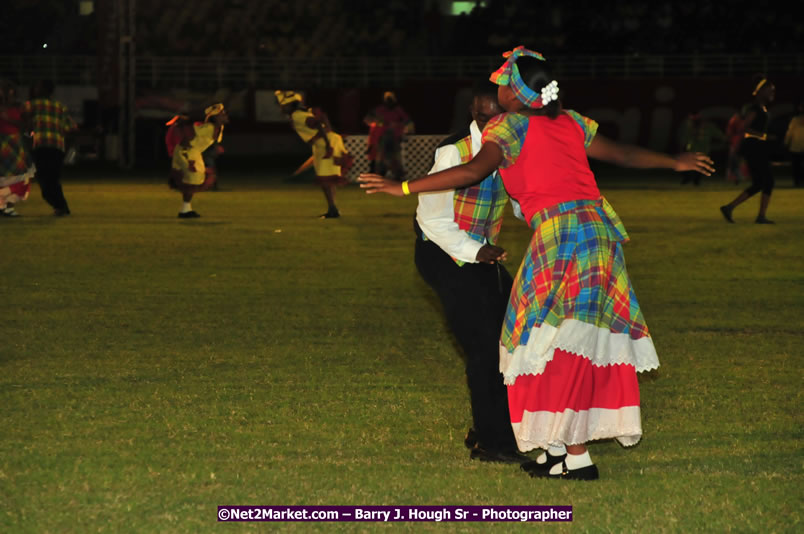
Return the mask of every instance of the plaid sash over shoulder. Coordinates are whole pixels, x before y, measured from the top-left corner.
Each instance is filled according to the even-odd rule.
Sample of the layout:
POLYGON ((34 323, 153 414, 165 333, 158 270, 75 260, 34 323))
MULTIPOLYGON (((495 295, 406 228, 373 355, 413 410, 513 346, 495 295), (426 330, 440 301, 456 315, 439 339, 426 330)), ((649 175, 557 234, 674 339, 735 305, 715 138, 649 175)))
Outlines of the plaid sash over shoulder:
MULTIPOLYGON (((462 230, 466 231, 469 236, 481 243, 485 241, 491 244, 495 243, 500 232, 505 206, 508 200, 508 196, 501 179, 493 174, 476 185, 456 190, 454 194, 454 203, 455 221, 462 230)), ((470 135, 455 143, 459 152, 462 165, 472 160, 472 141, 470 135)), ((466 263, 453 258, 459 266, 466 263)))

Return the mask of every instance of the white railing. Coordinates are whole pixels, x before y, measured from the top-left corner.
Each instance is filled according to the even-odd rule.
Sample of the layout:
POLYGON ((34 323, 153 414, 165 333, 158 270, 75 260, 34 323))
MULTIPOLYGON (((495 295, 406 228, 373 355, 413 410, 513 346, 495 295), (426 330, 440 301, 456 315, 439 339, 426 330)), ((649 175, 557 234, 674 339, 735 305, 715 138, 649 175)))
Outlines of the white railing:
MULTIPOLYGON (((241 87, 251 85, 262 87, 292 86, 297 87, 336 87, 397 86, 407 81, 473 79, 484 75, 499 67, 500 57, 421 57, 359 58, 355 57, 310 59, 257 57, 253 58, 175 57, 137 56, 136 61, 136 84, 141 87, 241 87)), ((782 55, 679 55, 657 56, 609 55, 579 55, 552 58, 559 78, 598 78, 694 77, 698 78, 743 76, 761 72, 774 76, 799 76, 804 74, 804 56, 800 54, 782 55)), ((21 84, 26 84, 47 77, 58 84, 96 84, 98 60, 95 56, 0 56, 0 72, 21 84)))

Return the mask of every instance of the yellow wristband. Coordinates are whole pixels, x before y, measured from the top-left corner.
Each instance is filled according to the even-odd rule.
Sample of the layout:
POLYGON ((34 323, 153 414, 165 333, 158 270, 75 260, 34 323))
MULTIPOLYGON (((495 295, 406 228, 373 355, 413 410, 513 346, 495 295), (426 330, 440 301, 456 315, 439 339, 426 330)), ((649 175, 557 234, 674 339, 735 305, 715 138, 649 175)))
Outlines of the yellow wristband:
POLYGON ((402 189, 404 195, 410 195, 410 191, 408 183, 408 181, 403 181, 401 185, 402 189))

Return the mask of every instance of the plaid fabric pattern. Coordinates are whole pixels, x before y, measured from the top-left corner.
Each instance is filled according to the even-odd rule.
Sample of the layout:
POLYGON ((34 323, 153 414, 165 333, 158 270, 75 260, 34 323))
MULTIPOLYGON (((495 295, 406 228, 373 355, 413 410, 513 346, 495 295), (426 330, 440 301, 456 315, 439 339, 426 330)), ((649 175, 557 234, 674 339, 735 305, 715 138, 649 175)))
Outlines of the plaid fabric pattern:
POLYGON ((515 280, 501 335, 501 343, 511 353, 518 346, 527 345, 531 330, 545 323, 558 328, 564 320, 573 319, 618 333, 627 333, 632 340, 650 336, 626 271, 622 245, 629 239, 620 219, 605 199, 566 202, 534 214, 531 225, 535 232, 515 280))
POLYGON ((533 90, 525 84, 521 77, 517 66, 513 65, 508 86, 511 88, 518 100, 530 108, 537 109, 544 107, 544 103, 542 102, 540 92, 533 90))
MULTIPOLYGON (((455 221, 462 230, 466 231, 469 236, 481 243, 485 241, 491 244, 495 243, 499 233, 508 196, 501 179, 498 175, 492 174, 478 184, 469 187, 456 190, 453 197, 455 217, 455 221)), ((468 163, 472 158, 472 141, 470 135, 455 143, 460 155, 462 164, 468 163)), ((455 259, 457 265, 462 265, 466 262, 455 259)))
POLYGON ((26 172, 31 165, 31 161, 28 154, 24 148, 20 134, 14 134, 12 135, 0 135, 0 177, 18 176, 26 173, 26 172))
POLYGON ((584 147, 588 147, 590 145, 596 134, 598 129, 598 123, 595 121, 578 113, 573 110, 565 110, 566 113, 574 120, 578 123, 582 130, 584 135, 584 147))
POLYGON ((544 106, 539 92, 533 90, 524 83, 519 72, 516 61, 519 57, 525 56, 534 57, 545 62, 545 58, 539 53, 528 49, 523 46, 519 46, 512 50, 503 53, 503 57, 507 58, 506 62, 498 69, 490 75, 490 81, 498 85, 509 86, 512 90, 520 102, 531 108, 537 109, 544 106))
POLYGON ((23 109, 25 113, 30 113, 32 117, 34 137, 33 144, 34 148, 41 147, 53 147, 65 152, 65 143, 64 134, 77 128, 76 124, 70 116, 65 105, 58 101, 47 99, 35 99, 25 102, 23 109))
POLYGON ((517 113, 505 112, 495 117, 489 121, 483 131, 482 138, 482 143, 492 142, 498 145, 503 154, 503 161, 500 166, 502 168, 507 168, 515 163, 523 146, 529 125, 529 121, 527 116, 517 113))

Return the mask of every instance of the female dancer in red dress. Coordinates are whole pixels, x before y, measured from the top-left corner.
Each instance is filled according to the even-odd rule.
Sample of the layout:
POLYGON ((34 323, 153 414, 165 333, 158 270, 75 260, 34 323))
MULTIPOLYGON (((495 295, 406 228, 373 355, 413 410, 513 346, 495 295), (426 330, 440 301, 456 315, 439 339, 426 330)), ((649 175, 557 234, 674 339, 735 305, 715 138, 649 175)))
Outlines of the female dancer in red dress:
POLYGON ((402 184, 374 175, 361 175, 359 180, 368 193, 382 192, 397 195, 462 187, 478 182, 498 168, 509 195, 518 201, 535 234, 515 279, 500 340, 500 370, 508 387, 511 421, 520 451, 544 448, 547 453, 521 467, 533 476, 588 480, 599 476, 586 448, 588 441, 612 438, 627 446, 636 444, 642 435, 637 372, 656 368, 660 364, 626 271, 622 246, 629 238, 618 216, 598 190, 587 156, 630 167, 694 170, 709 176, 714 170, 709 156, 688 152, 675 157, 617 143, 596 134, 597 123, 577 113, 563 110, 557 98, 558 86, 541 55, 520 47, 504 55, 508 60, 490 79, 499 85, 498 101, 509 112, 499 115, 484 128, 482 150, 469 163, 402 184))

